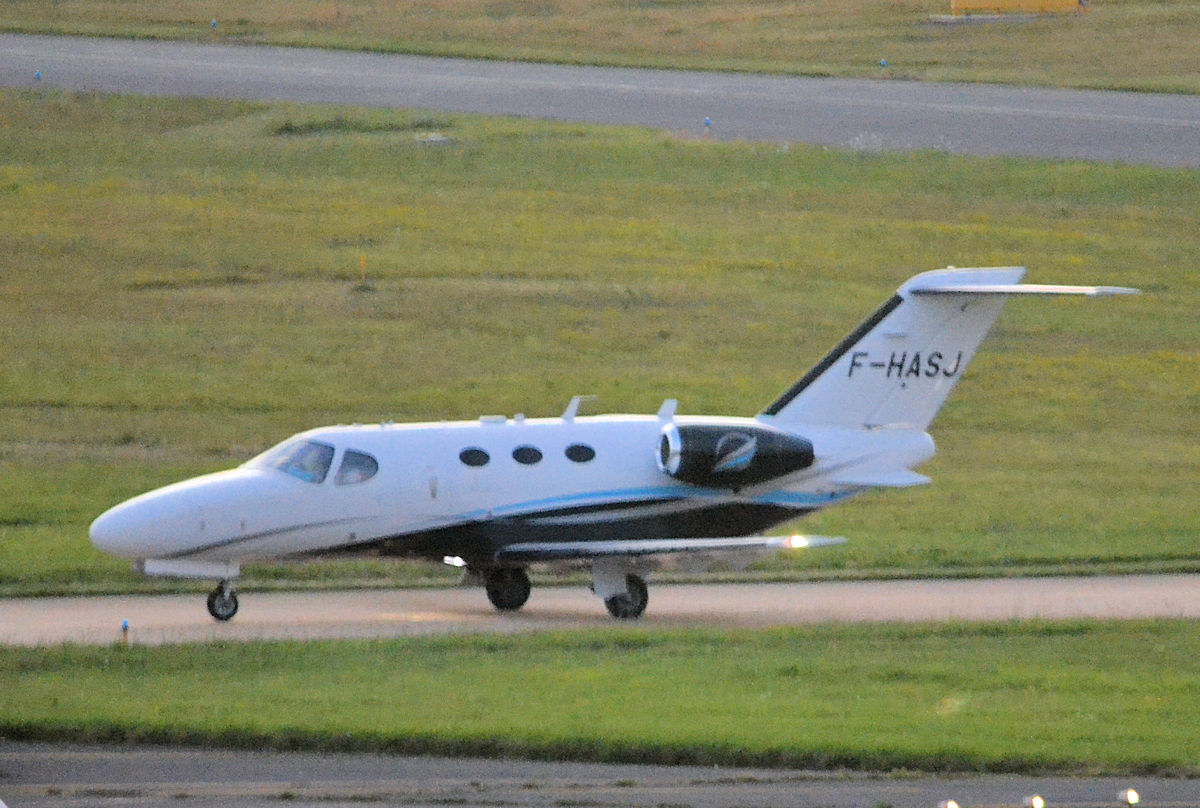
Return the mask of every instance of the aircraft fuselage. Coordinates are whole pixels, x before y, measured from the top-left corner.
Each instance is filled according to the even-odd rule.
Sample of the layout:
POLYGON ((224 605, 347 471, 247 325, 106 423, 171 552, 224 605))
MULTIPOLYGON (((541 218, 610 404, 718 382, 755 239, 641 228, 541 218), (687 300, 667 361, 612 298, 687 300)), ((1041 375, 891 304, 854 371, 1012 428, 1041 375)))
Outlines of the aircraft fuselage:
MULTIPOLYGON (((210 562, 241 562, 297 555, 373 551, 393 555, 453 556, 484 565, 501 546, 521 542, 631 540, 649 537, 690 538, 750 535, 843 499, 861 488, 823 481, 823 469, 838 466, 838 449, 858 456, 903 450, 909 463, 920 463, 934 452, 928 434, 897 431, 876 434, 869 450, 860 435, 837 435, 838 430, 812 429, 818 436, 816 463, 789 478, 739 489, 696 486, 668 476, 658 462, 664 419, 654 416, 603 416, 566 419, 517 418, 486 417, 470 422, 338 426, 305 431, 241 466, 152 491, 107 511, 92 527, 93 540, 102 550, 127 557, 210 562), (311 446, 319 454, 317 473, 288 468, 277 459, 295 446, 311 446), (368 479, 339 475, 348 460, 363 458, 377 465, 368 479)), ((702 424, 742 435, 766 428, 762 420, 741 418, 673 418, 671 424, 702 424)))

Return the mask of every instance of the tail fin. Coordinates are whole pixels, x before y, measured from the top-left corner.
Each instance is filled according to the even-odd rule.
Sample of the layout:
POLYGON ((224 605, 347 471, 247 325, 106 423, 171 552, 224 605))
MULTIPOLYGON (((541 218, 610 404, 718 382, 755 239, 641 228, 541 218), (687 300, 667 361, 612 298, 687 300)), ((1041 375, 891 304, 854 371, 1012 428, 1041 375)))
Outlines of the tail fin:
POLYGON ((1080 294, 1090 296, 1136 292, 1126 288, 1020 285, 1024 267, 999 268, 938 270, 915 276, 901 286, 897 293, 835 348, 807 374, 760 414, 784 422, 863 428, 894 426, 926 430, 965 370, 1011 294, 1080 294))

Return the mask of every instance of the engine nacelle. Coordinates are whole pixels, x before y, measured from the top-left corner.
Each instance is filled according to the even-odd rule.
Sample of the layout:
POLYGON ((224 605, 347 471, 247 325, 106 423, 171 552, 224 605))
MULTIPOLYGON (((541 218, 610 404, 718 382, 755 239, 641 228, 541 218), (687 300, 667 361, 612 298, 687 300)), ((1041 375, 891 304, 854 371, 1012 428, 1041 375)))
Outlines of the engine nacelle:
POLYGON ((814 461, 813 445, 807 440, 767 426, 741 426, 668 423, 662 430, 657 459, 660 470, 676 479, 701 486, 734 489, 768 481, 811 466, 814 461))

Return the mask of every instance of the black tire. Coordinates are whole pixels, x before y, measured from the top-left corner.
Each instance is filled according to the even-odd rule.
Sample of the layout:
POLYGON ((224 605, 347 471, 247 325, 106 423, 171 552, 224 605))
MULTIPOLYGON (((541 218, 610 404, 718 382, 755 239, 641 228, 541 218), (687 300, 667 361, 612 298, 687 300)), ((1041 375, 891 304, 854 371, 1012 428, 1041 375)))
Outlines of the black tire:
POLYGON ((496 568, 485 573, 485 587, 489 600, 496 609, 502 611, 517 611, 528 601, 531 590, 531 585, 526 571, 522 568, 496 568))
POLYGON ((638 619, 644 612, 648 604, 648 589, 645 582, 640 576, 630 574, 626 576, 627 593, 613 596, 605 599, 605 605, 610 614, 615 618, 625 620, 631 620, 638 619))
POLYGON ((210 615, 215 619, 222 622, 228 621, 237 613, 239 605, 237 596, 234 591, 225 589, 223 586, 219 586, 208 595, 207 606, 210 615))

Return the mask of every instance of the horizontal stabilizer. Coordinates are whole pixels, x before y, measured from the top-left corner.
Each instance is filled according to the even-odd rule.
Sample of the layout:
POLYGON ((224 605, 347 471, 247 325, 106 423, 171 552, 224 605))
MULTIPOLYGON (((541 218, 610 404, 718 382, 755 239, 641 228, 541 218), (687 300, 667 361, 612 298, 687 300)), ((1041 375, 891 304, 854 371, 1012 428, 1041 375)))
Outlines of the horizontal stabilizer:
POLYGON ((869 487, 885 487, 904 488, 927 484, 931 482, 930 478, 907 469, 883 470, 862 469, 858 470, 852 468, 839 473, 834 473, 826 478, 830 482, 841 485, 869 487))
POLYGON ((978 285, 956 284, 916 286, 908 290, 915 295, 934 295, 957 294, 986 295, 1080 295, 1089 297, 1139 294, 1139 289, 1127 287, 1103 286, 1088 286, 1029 284, 990 284, 978 285))
POLYGON ((843 544, 846 540, 840 537, 806 536, 769 536, 678 539, 661 539, 572 542, 540 542, 511 544, 499 550, 494 557, 498 564, 526 563, 621 556, 643 556, 674 553, 749 549, 757 548, 792 549, 817 547, 843 544))

